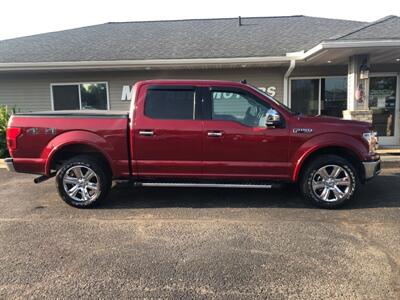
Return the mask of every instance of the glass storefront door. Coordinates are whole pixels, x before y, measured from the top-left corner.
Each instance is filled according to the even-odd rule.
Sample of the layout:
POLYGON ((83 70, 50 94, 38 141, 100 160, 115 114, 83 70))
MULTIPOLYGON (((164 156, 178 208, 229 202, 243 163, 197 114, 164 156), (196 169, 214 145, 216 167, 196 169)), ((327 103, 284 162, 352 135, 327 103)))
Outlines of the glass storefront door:
POLYGON ((398 84, 398 78, 396 74, 392 76, 371 76, 369 82, 369 107, 373 114, 373 124, 378 134, 380 144, 385 145, 395 145, 399 143, 399 135, 398 128, 399 116, 398 92, 397 88, 398 84))

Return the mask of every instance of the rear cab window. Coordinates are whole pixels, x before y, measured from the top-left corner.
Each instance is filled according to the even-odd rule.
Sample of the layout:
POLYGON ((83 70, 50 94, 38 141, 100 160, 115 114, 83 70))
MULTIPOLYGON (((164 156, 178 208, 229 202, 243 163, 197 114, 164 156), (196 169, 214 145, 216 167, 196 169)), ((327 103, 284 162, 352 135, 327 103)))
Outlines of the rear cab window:
POLYGON ((148 89, 145 100, 144 111, 144 115, 150 118, 157 119, 180 120, 192 120, 196 119, 196 92, 195 88, 183 86, 184 87, 178 87, 162 86, 158 87, 150 86, 148 89))

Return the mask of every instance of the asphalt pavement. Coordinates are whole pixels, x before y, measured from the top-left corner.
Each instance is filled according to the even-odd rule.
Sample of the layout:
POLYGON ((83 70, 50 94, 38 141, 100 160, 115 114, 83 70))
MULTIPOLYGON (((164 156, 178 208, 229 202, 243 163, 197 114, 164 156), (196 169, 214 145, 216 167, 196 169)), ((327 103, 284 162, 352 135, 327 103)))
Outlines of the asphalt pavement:
POLYGON ((97 209, 81 210, 70 207, 59 199, 52 179, 36 186, 33 182, 34 175, 12 174, 0 169, 0 299, 54 298, 98 298, 227 299, 400 299, 400 169, 385 170, 382 175, 367 184, 350 204, 339 210, 321 210, 303 202, 295 188, 289 186, 278 190, 135 188, 125 185, 114 186, 105 204, 97 209))

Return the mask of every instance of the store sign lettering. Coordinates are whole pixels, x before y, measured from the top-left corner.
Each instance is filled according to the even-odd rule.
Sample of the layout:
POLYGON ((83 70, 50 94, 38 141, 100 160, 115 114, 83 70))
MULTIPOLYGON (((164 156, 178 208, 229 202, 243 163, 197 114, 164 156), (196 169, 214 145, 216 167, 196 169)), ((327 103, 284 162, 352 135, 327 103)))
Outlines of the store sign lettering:
POLYGON ((274 97, 276 94, 276 88, 275 86, 271 86, 267 88, 266 93, 272 97, 274 97))
POLYGON ((128 85, 124 85, 122 89, 121 101, 130 101, 132 98, 132 86, 128 85))
MULTIPOLYGON (((128 85, 124 85, 122 88, 121 101, 130 101, 132 98, 132 86, 128 85)), ((270 86, 268 87, 259 87, 259 89, 265 92, 269 95, 273 97, 276 95, 276 87, 274 86, 270 86)), ((229 98, 233 96, 233 94, 231 93, 222 93, 222 97, 225 98, 229 98)))

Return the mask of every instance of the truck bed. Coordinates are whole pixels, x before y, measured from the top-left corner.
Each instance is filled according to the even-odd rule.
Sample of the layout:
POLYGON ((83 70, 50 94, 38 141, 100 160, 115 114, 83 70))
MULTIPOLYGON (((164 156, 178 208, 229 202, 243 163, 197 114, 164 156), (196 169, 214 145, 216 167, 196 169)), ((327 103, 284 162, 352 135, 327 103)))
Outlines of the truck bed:
POLYGON ((51 170, 51 163, 52 153, 64 147, 81 147, 78 145, 87 145, 82 147, 82 151, 88 151, 88 146, 101 152, 108 159, 113 172, 113 176, 118 177, 122 177, 129 176, 128 125, 129 116, 127 111, 100 111, 96 110, 66 111, 52 111, 30 112, 19 113, 12 116, 9 123, 9 127, 16 127, 21 128, 21 133, 17 140, 18 146, 12 153, 13 161, 16 170, 38 174, 48 175, 51 170))

